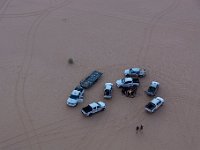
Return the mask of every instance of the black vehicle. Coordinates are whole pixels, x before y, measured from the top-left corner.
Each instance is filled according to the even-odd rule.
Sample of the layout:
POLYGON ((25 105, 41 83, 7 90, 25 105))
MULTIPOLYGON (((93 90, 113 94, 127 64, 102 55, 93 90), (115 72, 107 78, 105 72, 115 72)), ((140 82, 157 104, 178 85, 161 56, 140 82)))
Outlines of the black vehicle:
POLYGON ((146 94, 150 96, 155 96, 158 90, 160 84, 158 82, 154 81, 152 81, 147 91, 145 91, 146 94))
POLYGON ((96 81, 100 78, 103 73, 100 72, 95 70, 96 71, 94 71, 88 76, 84 79, 85 80, 80 81, 80 86, 85 89, 87 89, 91 87, 91 86, 95 84, 96 81))

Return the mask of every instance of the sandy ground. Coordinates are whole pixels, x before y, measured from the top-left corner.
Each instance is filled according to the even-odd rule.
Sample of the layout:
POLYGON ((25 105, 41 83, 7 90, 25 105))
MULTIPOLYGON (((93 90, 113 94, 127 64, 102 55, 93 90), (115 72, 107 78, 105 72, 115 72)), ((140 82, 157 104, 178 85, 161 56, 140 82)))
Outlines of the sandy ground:
POLYGON ((0 93, 1 97, 0 104, 0 150, 77 150, 81 149, 88 150, 146 150, 200 150, 200 103, 199 98, 200 80, 199 76, 200 72, 199 66, 200 62, 200 2, 195 0, 85 0, 0 0, 0 93), (143 67, 148 70, 146 78, 141 79, 141 84, 136 97, 132 99, 124 97, 114 85, 113 100, 103 100, 103 86, 105 82, 114 82, 123 76, 123 70, 132 67, 143 67), (65 100, 69 95, 72 89, 86 76, 95 69, 104 72, 102 77, 92 88, 87 90, 84 102, 75 108, 70 108, 65 105, 65 100), (144 111, 144 105, 152 99, 145 95, 144 91, 152 80, 157 80, 161 84, 158 95, 166 99, 165 105, 155 113, 151 115, 144 111), (88 119, 80 113, 81 108, 91 102, 102 99, 107 105, 106 111, 97 114, 88 119), (141 124, 145 125, 143 133, 135 134, 135 127, 141 124), (70 57, 74 58, 75 64, 69 65, 67 61, 70 57))

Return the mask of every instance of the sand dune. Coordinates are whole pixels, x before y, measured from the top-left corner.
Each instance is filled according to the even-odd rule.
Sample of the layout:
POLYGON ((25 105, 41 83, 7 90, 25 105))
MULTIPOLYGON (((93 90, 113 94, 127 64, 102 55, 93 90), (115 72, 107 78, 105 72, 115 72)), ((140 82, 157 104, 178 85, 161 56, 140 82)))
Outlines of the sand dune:
POLYGON ((108 150, 179 150, 196 150, 200 149, 199 141, 200 137, 200 107, 198 91, 200 87, 198 76, 200 72, 199 65, 200 49, 200 3, 196 0, 166 0, 162 1, 154 0, 73 0, 23 0, 19 1, 3 0, 0 3, 0 93, 1 97, 0 106, 0 149, 5 150, 69 150, 89 149, 108 150), (132 67, 143 67, 147 69, 147 76, 141 79, 141 84, 135 98, 131 99, 122 95, 119 89, 114 86, 112 100, 103 100, 103 86, 105 82, 115 83, 116 80, 123 77, 123 70, 132 67), (70 108, 65 105, 65 100, 76 85, 94 69, 103 72, 102 78, 91 88, 86 91, 84 101, 75 108, 70 108), (154 114, 145 113, 144 106, 152 99, 143 94, 152 80, 158 80, 161 85, 157 95, 163 97, 166 101, 165 105, 154 114), (84 117, 80 112, 81 108, 93 101, 101 100, 107 103, 107 110, 88 118, 84 117), (145 125, 143 133, 136 134, 135 127, 141 124, 145 125), (68 58, 74 58, 75 63, 71 66, 67 62, 68 58))

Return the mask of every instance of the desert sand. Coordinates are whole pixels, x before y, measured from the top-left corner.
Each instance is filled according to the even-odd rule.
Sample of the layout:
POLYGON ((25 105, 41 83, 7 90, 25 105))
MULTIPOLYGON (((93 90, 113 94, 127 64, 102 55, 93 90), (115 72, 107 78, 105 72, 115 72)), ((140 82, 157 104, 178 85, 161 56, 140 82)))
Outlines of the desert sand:
POLYGON ((199 98, 200 80, 199 76, 200 72, 200 1, 194 0, 93 0, 0 0, 0 93, 1 97, 0 104, 0 150, 7 150, 114 150, 200 150, 200 102, 199 98), (113 82, 123 77, 123 70, 131 67, 144 67, 147 71, 147 76, 141 79, 141 85, 138 90, 136 97, 132 99, 122 95, 119 89, 114 86, 112 100, 103 100, 103 86, 105 82, 113 82), (104 72, 102 78, 92 87, 86 91, 84 101, 75 108, 66 107, 65 101, 75 86, 93 70, 104 72), (166 102, 163 107, 153 114, 145 113, 144 106, 152 99, 143 93, 153 79, 161 83, 157 96, 165 98, 166 102), (101 100, 108 104, 105 111, 88 118, 81 114, 80 110, 90 102, 101 100), (143 133, 136 134, 135 127, 141 124, 145 125, 143 133), (69 58, 73 58, 75 63, 70 66, 67 61, 69 58))

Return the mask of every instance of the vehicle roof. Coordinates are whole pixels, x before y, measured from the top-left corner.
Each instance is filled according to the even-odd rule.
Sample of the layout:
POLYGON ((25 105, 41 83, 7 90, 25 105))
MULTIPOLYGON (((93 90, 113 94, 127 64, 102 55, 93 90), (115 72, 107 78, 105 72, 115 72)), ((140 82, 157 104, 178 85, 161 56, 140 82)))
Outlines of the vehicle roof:
POLYGON ((127 77, 129 78, 124 78, 125 81, 132 81, 134 79, 127 77))
POLYGON ((91 106, 93 108, 98 106, 99 104, 95 102, 93 102, 88 105, 91 106))
POLYGON ((161 97, 158 97, 154 98, 151 102, 155 104, 156 104, 160 101, 164 102, 164 98, 163 100, 161 97))
POLYGON ((98 101, 99 104, 104 107, 105 105, 105 103, 101 101, 98 101))
POLYGON ((112 83, 105 83, 105 89, 111 89, 113 85, 112 83))
POLYGON ((71 94, 72 95, 79 95, 80 93, 80 91, 74 90, 73 90, 71 94))
POLYGON ((155 87, 159 85, 159 82, 153 81, 152 81, 150 86, 155 87))
POLYGON ((110 83, 105 83, 105 85, 111 85, 112 86, 114 84, 110 83))

